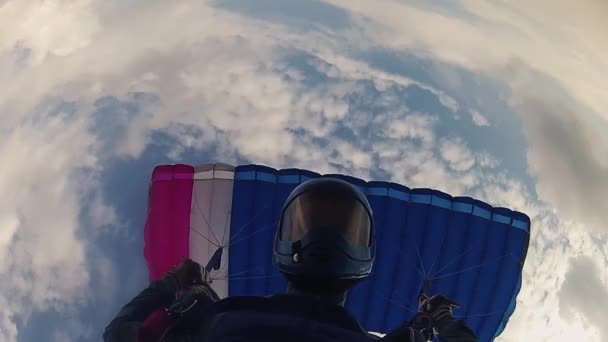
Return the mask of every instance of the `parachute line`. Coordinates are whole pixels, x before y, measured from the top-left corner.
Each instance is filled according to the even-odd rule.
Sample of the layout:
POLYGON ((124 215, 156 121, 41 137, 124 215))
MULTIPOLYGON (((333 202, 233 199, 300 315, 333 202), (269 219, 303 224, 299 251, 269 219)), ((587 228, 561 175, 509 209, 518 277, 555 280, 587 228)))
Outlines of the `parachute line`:
POLYGON ((506 257, 511 256, 512 258, 512 253, 507 253, 503 255, 498 257, 497 257, 492 260, 473 266, 462 269, 459 271, 450 273, 443 275, 430 278, 429 280, 435 280, 444 278, 464 273, 475 269, 480 268, 486 265, 500 260, 506 257))
POLYGON ((424 265, 419 248, 417 242, 415 245, 418 258, 421 267, 422 273, 422 278, 425 279, 427 278, 427 274, 424 265))
MULTIPOLYGON (((198 196, 196 190, 192 193, 194 194, 194 198, 195 206, 197 210, 201 215, 208 229, 211 233, 212 237, 214 238, 216 242, 216 246, 221 246, 221 244, 214 232, 209 221, 204 213, 200 207, 198 196)), ((211 182, 212 186, 212 190, 215 182, 211 182)), ((213 210, 211 206, 210 211, 213 210)), ((212 202, 213 204, 213 201, 209 201, 212 202)))
POLYGON ((478 237, 475 241, 475 243, 472 243, 471 246, 451 260, 451 261, 442 267, 436 272, 431 275, 431 279, 439 274, 443 271, 445 270, 465 256, 475 250, 477 242, 479 242, 482 238, 483 237, 478 237))
POLYGON ((222 236, 222 246, 225 242, 226 234, 228 230, 229 227, 228 226, 229 219, 231 215, 231 210, 227 210, 225 221, 224 228, 222 236))
POLYGON ((264 210, 269 209, 270 205, 266 205, 259 211, 246 223, 238 229, 236 233, 230 238, 233 239, 233 240, 237 238, 245 229, 247 227, 251 224, 261 215, 264 210))
POLYGON ((227 245, 227 247, 230 247, 243 241, 258 233, 268 229, 271 228, 278 223, 278 220, 271 224, 267 225, 250 233, 246 235, 241 237, 235 241, 230 241, 227 245))
POLYGON ((375 291, 377 292, 388 302, 399 307, 408 311, 413 314, 416 314, 418 310, 413 308, 402 302, 398 300, 397 300, 391 296, 388 296, 381 291, 375 291))
MULTIPOLYGON (((444 251, 444 244, 446 240, 448 233, 449 226, 443 229, 443 233, 441 241, 438 246, 438 247, 440 251, 444 251)), ((437 274, 438 273, 433 273, 433 269, 437 263, 439 266, 438 262, 442 259, 441 258, 443 254, 442 252, 438 253, 429 270, 429 275, 430 273, 431 277, 437 274)), ((454 217, 454 212, 456 211, 451 210, 450 213, 450 222, 453 217, 454 217)))
POLYGON ((201 232, 197 230, 192 227, 190 227, 190 230, 200 236, 213 245, 218 248, 222 248, 222 246, 217 244, 216 243, 212 241, 208 238, 201 232))
POLYGON ((261 267, 257 267, 251 270, 248 270, 237 272, 230 274, 228 274, 222 277, 213 278, 214 280, 218 280, 233 279, 230 277, 242 276, 240 275, 251 273, 255 273, 255 271, 262 271, 262 269, 261 267))

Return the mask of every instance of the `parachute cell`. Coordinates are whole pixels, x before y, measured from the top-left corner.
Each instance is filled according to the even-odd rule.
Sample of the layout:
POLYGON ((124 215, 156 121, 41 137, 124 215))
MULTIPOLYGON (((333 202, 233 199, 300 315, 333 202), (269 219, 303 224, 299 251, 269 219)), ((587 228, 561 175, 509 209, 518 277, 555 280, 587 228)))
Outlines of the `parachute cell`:
MULTIPOLYGON (((462 308, 455 311, 477 334, 481 341, 490 341, 500 334, 515 308, 515 300, 521 285, 521 272, 529 241, 530 220, 527 215, 504 208, 494 208, 488 204, 468 197, 456 197, 431 189, 410 189, 402 185, 386 182, 370 182, 344 175, 331 175, 351 182, 364 192, 372 207, 376 229, 377 257, 371 276, 352 290, 347 299, 346 306, 367 330, 385 332, 399 326, 413 317, 417 307, 417 298, 423 290, 428 294, 444 294, 461 304, 462 308)), ((185 257, 189 257, 211 269, 212 285, 221 297, 239 295, 265 296, 285 292, 286 282, 272 265, 272 245, 283 203, 289 194, 298 184, 321 175, 308 170, 294 169, 279 170, 259 165, 245 165, 234 167, 222 163, 197 167, 184 165, 158 166, 153 172, 149 197, 149 209, 145 232, 145 253, 151 281, 159 278, 185 257)))

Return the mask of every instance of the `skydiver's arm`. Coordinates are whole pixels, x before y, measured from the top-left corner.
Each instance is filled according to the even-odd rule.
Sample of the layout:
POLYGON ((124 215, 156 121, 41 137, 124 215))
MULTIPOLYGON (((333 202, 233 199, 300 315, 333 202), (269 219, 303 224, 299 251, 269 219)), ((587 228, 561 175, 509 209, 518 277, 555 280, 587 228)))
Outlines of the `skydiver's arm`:
POLYGON ((465 322, 461 320, 457 320, 451 317, 440 320, 437 324, 435 328, 435 334, 439 342, 476 342, 478 341, 477 337, 471 329, 467 326, 465 322))
POLYGON ((169 306, 174 299, 175 289, 170 282, 164 280, 160 280, 152 283, 122 308, 117 315, 104 330, 103 338, 105 342, 134 342, 138 341, 138 335, 143 322, 153 313, 159 309, 169 306))

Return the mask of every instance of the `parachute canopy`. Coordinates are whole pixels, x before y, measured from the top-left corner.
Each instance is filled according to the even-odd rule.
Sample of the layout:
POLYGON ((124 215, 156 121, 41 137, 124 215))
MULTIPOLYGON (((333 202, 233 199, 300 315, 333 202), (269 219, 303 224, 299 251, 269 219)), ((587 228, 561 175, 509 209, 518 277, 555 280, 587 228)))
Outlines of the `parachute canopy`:
MULTIPOLYGON (((372 207, 375 224, 377 247, 376 261, 371 276, 353 289, 347 298, 346 307, 368 331, 387 332, 409 321, 416 313, 418 296, 424 291, 429 295, 444 294, 462 306, 454 312, 457 317, 465 320, 482 341, 490 341, 501 333, 515 308, 516 297, 521 287, 521 273, 529 242, 530 220, 525 214, 504 208, 495 208, 486 203, 467 197, 454 197, 433 189, 410 189, 402 185, 386 182, 366 181, 345 175, 331 175, 345 180, 358 187, 367 197, 372 207)), ((221 297, 243 295, 266 296, 286 291, 286 281, 272 266, 272 246, 283 204, 290 192, 300 183, 323 175, 300 169, 275 169, 258 165, 233 166, 222 164, 210 164, 205 166, 171 165, 157 166, 153 172, 149 195, 149 208, 145 231, 145 253, 151 281, 159 279, 186 256, 211 270, 212 286, 221 297)))

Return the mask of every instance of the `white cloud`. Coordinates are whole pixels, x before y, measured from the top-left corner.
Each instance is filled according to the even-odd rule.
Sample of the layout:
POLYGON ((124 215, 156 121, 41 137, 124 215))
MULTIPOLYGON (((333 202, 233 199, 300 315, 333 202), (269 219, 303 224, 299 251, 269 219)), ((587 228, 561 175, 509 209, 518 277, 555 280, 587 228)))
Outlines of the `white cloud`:
POLYGON ((481 152, 476 155, 477 162, 481 167, 488 168, 497 168, 500 163, 497 159, 488 153, 486 152, 481 152))
POLYGON ((538 215, 540 204, 533 203, 532 196, 523 184, 519 181, 508 177, 503 173, 499 171, 492 172, 485 170, 478 173, 481 179, 482 185, 475 193, 475 197, 488 202, 495 206, 501 206, 510 208, 525 213, 532 218, 538 215))
POLYGON ((4 296, 0 296, 0 304, 4 309, 0 314, 0 325, 1 329, 0 332, 0 336, 7 341, 11 341, 16 340, 17 332, 17 327, 15 321, 15 304, 9 303, 4 296))
POLYGON ((480 126, 489 126, 490 124, 487 118, 477 111, 476 110, 472 110, 471 113, 472 119, 475 125, 480 126))
POLYGON ((66 56, 88 45, 100 28, 100 24, 94 12, 94 1, 85 0, 76 2, 54 1, 39 2, 35 1, 6 1, 0 10, 0 52, 11 50, 18 46, 26 47, 31 49, 31 53, 28 59, 28 65, 39 65, 46 59, 55 56, 66 56))
MULTIPOLYGON (((13 215, 9 213, 5 213, 2 215, 0 215, 1 220, 0 223, 0 227, 2 227, 2 230, 0 230, 0 252, 6 251, 13 240, 18 229, 20 223, 18 218, 13 215)), ((7 256, 2 255, 2 260, 7 256)))
POLYGON ((449 15, 445 12, 437 13, 431 7, 424 8, 397 1, 387 1, 380 6, 359 0, 352 1, 331 0, 331 2, 371 21, 362 32, 358 32, 358 37, 373 46, 382 46, 400 49, 408 49, 474 70, 487 71, 507 64, 514 59, 518 59, 538 70, 553 76, 598 113, 602 113, 607 104, 607 91, 600 76, 608 67, 605 57, 608 53, 608 47, 602 35, 606 26, 597 16, 607 8, 603 2, 594 0, 583 1, 575 6, 569 2, 541 0, 533 3, 522 1, 506 4, 472 0, 464 0, 459 4, 468 16, 449 15))
POLYGON ((604 340, 608 339, 608 331, 605 325, 605 318, 608 313, 608 285, 602 281, 602 275, 607 274, 597 264, 593 258, 587 257, 578 257, 570 260, 568 271, 565 276, 565 280, 561 286, 558 295, 560 299, 559 311, 564 320, 574 320, 576 315, 580 315, 596 329, 600 330, 600 339, 604 340))
POLYGON ((112 227, 118 223, 118 217, 113 207, 106 203, 100 195, 96 194, 92 200, 91 207, 88 213, 90 223, 91 223, 94 228, 106 229, 112 227))
POLYGON ((560 220, 552 208, 538 203, 530 202, 529 194, 509 181, 502 186, 489 191, 487 195, 502 199, 498 204, 513 203, 516 209, 530 214, 532 221, 530 244, 523 274, 523 285, 517 301, 517 307, 505 331, 496 341, 518 341, 529 339, 544 341, 568 341, 574 339, 597 341, 605 340, 600 335, 603 325, 597 318, 603 307, 601 302, 606 300, 608 274, 601 268, 592 270, 598 260, 604 260, 601 250, 597 248, 593 238, 599 236, 585 232, 581 225, 571 221, 560 220), (591 298, 601 304, 594 308, 583 307, 583 303, 591 298), (524 196, 518 201, 520 192, 524 196))
POLYGON ((396 121, 386 120, 386 133, 389 138, 398 139, 412 139, 420 141, 423 145, 432 145, 435 141, 435 135, 433 127, 437 122, 439 118, 429 115, 413 113, 415 114, 403 115, 397 115, 396 121))
POLYGON ((447 162, 450 168, 456 171, 466 171, 475 165, 475 158, 473 154, 466 145, 461 139, 446 139, 441 142, 440 147, 440 153, 443 160, 447 162))
POLYGON ((518 110, 527 114, 522 117, 524 123, 523 127, 529 144, 529 148, 527 157, 531 174, 538 178, 537 190, 541 198, 555 206, 562 218, 575 220, 585 224, 586 228, 599 232, 606 231, 605 218, 604 214, 608 209, 608 203, 603 199, 608 188, 608 163, 605 157, 608 153, 608 139, 604 133, 608 128, 608 122, 586 111, 586 108, 577 103, 552 82, 520 65, 512 68, 511 74, 522 89, 527 89, 526 94, 515 96, 511 99, 512 106, 518 110), (551 102, 543 101, 549 93, 562 94, 551 102), (543 84, 539 89, 537 82, 543 84), (535 81, 529 82, 533 76, 535 81))
MULTIPOLYGON (((605 201, 596 199, 606 191, 608 162, 605 156, 608 152, 608 136, 603 133, 608 125, 605 109, 608 105, 608 91, 601 76, 608 71, 608 46, 601 33, 607 26, 597 16, 607 9, 605 3, 591 0, 582 2, 575 7, 567 1, 516 2, 508 4, 469 0, 459 2, 464 15, 440 14, 429 9, 390 0, 378 6, 362 1, 347 1, 335 0, 330 2, 349 10, 373 23, 358 33, 358 39, 368 42, 370 48, 378 46, 411 51, 419 55, 430 57, 493 77, 508 85, 512 106, 522 117, 524 129, 531 148, 528 158, 532 174, 538 179, 541 198, 552 204, 569 217, 586 222, 590 228, 604 229, 602 213, 606 212, 605 201), (555 125, 549 127, 547 119, 555 125), (595 200, 587 201, 590 195, 595 200)), ((454 91, 453 77, 446 75, 447 86, 454 91)), ((439 68, 436 77, 444 75, 444 68, 439 68)))
POLYGON ((441 104, 448 108, 453 112, 454 112, 458 111, 460 106, 459 105, 457 101, 453 98, 447 95, 446 94, 445 92, 441 91, 436 93, 441 104))
POLYGON ((0 330, 0 340, 13 341, 16 337, 13 318, 26 319, 34 312, 80 303, 86 294, 85 289, 89 286, 85 262, 85 247, 77 236, 81 188, 73 180, 78 168, 95 167, 95 160, 91 153, 91 141, 86 134, 86 121, 78 119, 71 121, 60 116, 53 116, 27 123, 9 131, 0 141, 0 188, 4 189, 0 203, 0 221, 11 223, 12 227, 2 226, 13 231, 12 237, 2 246, 0 264, 1 281, 0 286, 0 302, 4 302, 0 330))

